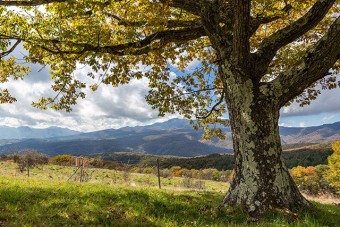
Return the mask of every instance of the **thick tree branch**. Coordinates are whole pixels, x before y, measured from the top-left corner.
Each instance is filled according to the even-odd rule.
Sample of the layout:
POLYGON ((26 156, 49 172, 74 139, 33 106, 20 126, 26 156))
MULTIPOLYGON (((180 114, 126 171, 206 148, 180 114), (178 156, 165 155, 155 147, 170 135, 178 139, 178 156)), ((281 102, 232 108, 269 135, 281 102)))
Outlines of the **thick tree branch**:
POLYGON ((293 7, 285 1, 285 6, 281 9, 280 13, 279 11, 276 15, 269 16, 257 15, 257 16, 252 18, 250 24, 250 36, 252 36, 256 31, 259 27, 260 25, 265 24, 272 22, 281 18, 290 11, 293 7))
MULTIPOLYGON (((97 53, 107 53, 122 56, 130 54, 131 55, 140 55, 145 54, 152 50, 151 44, 156 41, 159 41, 162 46, 172 42, 179 43, 189 41, 200 37, 205 36, 205 32, 202 26, 197 27, 189 28, 174 30, 168 30, 157 32, 151 35, 147 36, 143 39, 139 41, 115 45, 107 46, 96 46, 91 44, 71 43, 65 43, 70 45, 72 47, 78 47, 78 50, 70 50, 52 49, 48 47, 43 45, 38 45, 47 51, 57 54, 82 54, 89 51, 93 51, 97 53)), ((49 42, 55 44, 62 43, 66 44, 58 40, 44 40, 48 43, 49 42)))
POLYGON ((340 15, 332 25, 324 37, 319 40, 312 49, 309 50, 300 61, 295 64, 289 71, 278 76, 272 83, 277 90, 273 94, 282 94, 279 96, 280 104, 282 107, 289 101, 303 92, 307 88, 317 81, 321 79, 330 73, 330 68, 334 65, 336 61, 340 59, 340 15))
POLYGON ((299 37, 307 32, 316 26, 324 17, 328 11, 332 6, 336 0, 318 0, 305 15, 293 23, 282 29, 273 34, 267 38, 263 40, 257 52, 252 56, 254 62, 256 62, 255 72, 257 77, 260 78, 267 72, 267 68, 279 49, 295 40, 299 37))
POLYGON ((233 26, 233 35, 232 58, 235 65, 245 70, 249 67, 249 59, 250 45, 249 40, 250 18, 251 0, 234 0, 232 3, 234 15, 233 26))
POLYGON ((279 15, 273 15, 275 16, 265 17, 260 17, 252 18, 250 24, 250 30, 249 35, 251 36, 256 32, 260 25, 269 23, 279 19, 283 17, 279 15))
POLYGON ((19 38, 12 47, 8 50, 0 53, 0 59, 3 57, 7 56, 9 54, 14 51, 17 46, 21 43, 21 41, 19 38))
POLYGON ((47 4, 52 3, 67 2, 67 0, 39 0, 21 1, 6 1, 0 0, 0 6, 35 6, 47 4))

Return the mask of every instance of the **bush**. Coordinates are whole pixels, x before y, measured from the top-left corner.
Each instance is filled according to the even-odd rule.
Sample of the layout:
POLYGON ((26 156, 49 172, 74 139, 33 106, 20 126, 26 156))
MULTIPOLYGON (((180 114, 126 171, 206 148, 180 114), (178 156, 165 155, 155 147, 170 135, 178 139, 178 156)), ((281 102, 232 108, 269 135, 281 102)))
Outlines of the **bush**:
POLYGON ((167 178, 171 178, 172 176, 172 172, 170 170, 166 168, 167 169, 161 169, 160 172, 161 177, 167 178))
POLYGON ((150 167, 146 167, 145 169, 144 167, 143 173, 146 174, 150 174, 154 173, 154 169, 156 168, 150 167))
POLYGON ((64 154, 62 155, 58 155, 51 158, 50 158, 49 162, 53 164, 67 166, 75 165, 74 164, 75 161, 72 155, 68 154, 64 154))
POLYGON ((217 169, 213 169, 211 168, 209 169, 203 169, 201 172, 201 178, 207 180, 213 180, 218 181, 219 179, 219 171, 217 169))
POLYGON ((319 194, 321 190, 320 181, 320 177, 317 172, 317 168, 312 166, 306 167, 299 166, 292 168, 291 173, 291 174, 294 180, 298 186, 300 190, 306 193, 311 195, 315 195, 319 194))
POLYGON ((32 150, 26 150, 23 155, 18 156, 18 157, 16 160, 17 163, 20 171, 22 172, 26 170, 29 177, 29 169, 34 167, 38 165, 47 164, 48 162, 48 156, 44 154, 42 154, 32 150))
POLYGON ((197 180, 199 181, 195 181, 194 186, 194 188, 201 190, 204 190, 205 188, 205 182, 201 180, 197 180))
POLYGON ((184 177, 182 181, 180 183, 181 187, 188 188, 198 189, 201 190, 205 189, 205 182, 201 180, 194 181, 192 178, 184 177))
POLYGON ((181 186, 185 188, 192 188, 193 186, 193 180, 190 178, 184 177, 182 181, 181 182, 181 186))
POLYGON ((104 162, 102 158, 90 158, 88 162, 88 166, 90 167, 99 168, 103 168, 104 164, 104 162))

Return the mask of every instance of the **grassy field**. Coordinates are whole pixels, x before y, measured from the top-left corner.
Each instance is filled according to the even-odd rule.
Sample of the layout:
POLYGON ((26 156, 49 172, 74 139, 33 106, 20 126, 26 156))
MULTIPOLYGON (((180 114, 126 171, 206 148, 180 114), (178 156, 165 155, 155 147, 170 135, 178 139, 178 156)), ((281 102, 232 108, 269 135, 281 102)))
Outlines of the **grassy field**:
MULTIPOLYGON (((68 174, 72 173, 72 168, 53 166, 48 165, 31 171, 32 177, 28 178, 21 173, 17 172, 14 164, 0 163, 0 226, 336 226, 340 221, 340 206, 315 204, 316 208, 313 212, 307 212, 298 213, 298 218, 281 212, 268 214, 264 219, 256 223, 248 222, 245 214, 236 209, 217 208, 228 186, 221 184, 219 189, 212 183, 223 184, 218 182, 211 182, 211 187, 206 181, 206 190, 177 190, 175 184, 160 190, 151 185, 146 187, 143 183, 138 183, 137 178, 142 182, 146 175, 132 174, 130 185, 122 183, 116 179, 116 183, 108 181, 105 176, 110 174, 110 170, 95 170, 99 172, 103 171, 101 179, 97 174, 92 174, 92 181, 85 183, 73 182, 65 182, 68 174), (134 187, 129 186, 135 181, 134 187)), ((124 179, 123 173, 114 173, 124 179)), ((182 179, 170 179, 170 181, 179 182, 182 179)))
MULTIPOLYGON (((158 180, 155 174, 143 174, 131 173, 113 170, 93 168, 85 168, 87 182, 108 185, 116 185, 137 187, 150 188, 154 188, 158 187, 158 180)), ((173 177, 171 178, 161 178, 161 182, 162 188, 181 190, 192 190, 192 189, 208 191, 226 192, 229 186, 226 182, 222 182, 193 179, 188 179, 177 177, 173 177)), ((39 179, 45 179, 64 182, 70 177, 75 169, 74 167, 61 166, 55 165, 42 165, 30 170, 30 178, 39 179)), ((20 173, 17 164, 10 162, 0 162, 0 175, 18 177, 23 176, 27 173, 20 173)), ((79 170, 76 175, 69 180, 71 181, 79 181, 79 170)))

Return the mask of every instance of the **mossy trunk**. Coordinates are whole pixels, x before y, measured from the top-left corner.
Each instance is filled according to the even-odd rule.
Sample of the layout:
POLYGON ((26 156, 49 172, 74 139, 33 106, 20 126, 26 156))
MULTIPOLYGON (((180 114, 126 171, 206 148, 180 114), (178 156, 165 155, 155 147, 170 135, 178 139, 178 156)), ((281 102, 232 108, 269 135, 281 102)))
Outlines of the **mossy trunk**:
POLYGON ((248 213, 254 216, 260 215, 272 208, 288 208, 309 206, 309 202, 302 196, 289 173, 282 157, 282 150, 278 124, 279 116, 279 108, 274 95, 269 87, 263 87, 259 84, 254 84, 252 80, 243 78, 241 74, 235 76, 235 71, 226 70, 226 68, 221 68, 225 70, 226 93, 229 94, 227 101, 232 132, 235 157, 235 176, 231 184, 228 192, 223 201, 224 204, 234 205, 238 205, 246 209, 248 213))

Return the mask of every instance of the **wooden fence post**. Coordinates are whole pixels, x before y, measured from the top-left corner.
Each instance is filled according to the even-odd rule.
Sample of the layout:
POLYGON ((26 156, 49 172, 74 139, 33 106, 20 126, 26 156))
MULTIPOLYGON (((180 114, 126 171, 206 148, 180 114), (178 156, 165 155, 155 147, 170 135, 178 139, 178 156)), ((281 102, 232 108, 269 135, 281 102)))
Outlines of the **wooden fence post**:
POLYGON ((83 178, 84 172, 83 173, 84 169, 84 158, 81 158, 81 167, 80 178, 80 182, 83 182, 83 178))
POLYGON ((159 189, 161 189, 160 173, 160 169, 159 160, 157 157, 157 166, 158 180, 159 189))

